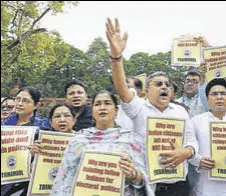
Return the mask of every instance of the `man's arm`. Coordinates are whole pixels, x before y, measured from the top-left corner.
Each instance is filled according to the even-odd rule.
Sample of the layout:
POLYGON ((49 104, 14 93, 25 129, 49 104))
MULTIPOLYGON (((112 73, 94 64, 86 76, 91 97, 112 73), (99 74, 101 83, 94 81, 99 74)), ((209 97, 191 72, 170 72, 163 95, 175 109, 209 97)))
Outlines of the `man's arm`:
POLYGON ((117 19, 115 19, 115 25, 114 27, 110 19, 109 18, 106 24, 107 29, 106 32, 107 38, 109 42, 110 48, 110 55, 112 71, 113 80, 115 88, 123 102, 127 103, 131 101, 133 97, 133 96, 132 92, 130 92, 126 84, 126 79, 123 66, 123 62, 122 53, 126 46, 128 35, 129 34, 125 33, 122 39, 120 33, 120 28, 119 23, 117 19))

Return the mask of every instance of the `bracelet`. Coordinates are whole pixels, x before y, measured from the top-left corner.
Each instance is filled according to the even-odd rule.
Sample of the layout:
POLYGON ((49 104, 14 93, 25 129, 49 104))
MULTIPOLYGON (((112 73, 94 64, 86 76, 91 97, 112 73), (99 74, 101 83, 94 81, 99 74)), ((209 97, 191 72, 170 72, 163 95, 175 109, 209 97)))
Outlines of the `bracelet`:
POLYGON ((121 61, 122 57, 122 56, 115 58, 111 56, 109 56, 109 57, 112 63, 113 62, 117 62, 121 61))

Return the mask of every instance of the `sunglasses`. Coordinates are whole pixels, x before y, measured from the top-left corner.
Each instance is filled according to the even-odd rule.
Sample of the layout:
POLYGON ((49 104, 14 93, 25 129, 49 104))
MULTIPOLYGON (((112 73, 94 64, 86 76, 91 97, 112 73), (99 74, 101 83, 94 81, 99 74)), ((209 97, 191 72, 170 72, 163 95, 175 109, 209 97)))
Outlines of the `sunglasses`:
POLYGON ((1 106, 1 110, 11 110, 15 107, 12 105, 3 105, 5 106, 1 106))
POLYGON ((157 87, 160 87, 164 85, 167 87, 170 87, 170 83, 168 82, 157 81, 156 83, 155 81, 154 85, 157 87))

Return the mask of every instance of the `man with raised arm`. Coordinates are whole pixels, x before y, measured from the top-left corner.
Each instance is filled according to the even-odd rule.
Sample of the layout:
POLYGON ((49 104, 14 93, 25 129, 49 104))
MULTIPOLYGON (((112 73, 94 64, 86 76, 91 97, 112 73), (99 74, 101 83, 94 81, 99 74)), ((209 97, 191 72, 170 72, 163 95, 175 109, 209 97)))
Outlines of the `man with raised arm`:
MULTIPOLYGON (((134 133, 136 141, 144 150, 145 148, 146 132, 147 116, 163 117, 167 117, 189 119, 189 116, 184 108, 176 104, 170 103, 171 91, 169 81, 164 72, 157 72, 151 75, 147 78, 145 90, 147 99, 145 102, 141 102, 138 97, 133 94, 128 88, 126 84, 126 80, 124 71, 122 54, 125 49, 128 36, 126 32, 121 39, 119 23, 116 18, 114 26, 109 18, 106 24, 107 28, 106 33, 110 46, 110 56, 112 68, 112 72, 114 85, 119 95, 123 102, 122 106, 128 116, 133 120, 134 126, 134 133)), ((193 158, 197 149, 197 142, 194 135, 194 131, 186 126, 186 129, 184 135, 184 148, 177 149, 161 154, 167 157, 167 159, 161 162, 165 164, 165 168, 175 168, 184 160, 193 158)), ((165 183, 158 183, 156 190, 156 196, 165 196, 169 195, 174 196, 188 196, 188 182, 172 180, 165 183)), ((186 167, 185 170, 187 176, 187 162, 185 162, 186 167)))

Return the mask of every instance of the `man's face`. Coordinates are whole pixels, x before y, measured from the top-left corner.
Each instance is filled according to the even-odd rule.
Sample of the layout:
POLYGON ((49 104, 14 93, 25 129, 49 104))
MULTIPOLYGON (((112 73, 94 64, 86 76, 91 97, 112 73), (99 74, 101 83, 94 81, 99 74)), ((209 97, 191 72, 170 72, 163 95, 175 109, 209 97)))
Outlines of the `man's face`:
POLYGON ((8 99, 4 101, 1 106, 1 119, 4 119, 8 117, 11 113, 15 112, 15 103, 13 99, 8 99))
POLYGON ((66 102, 73 105, 76 109, 76 107, 80 107, 86 104, 87 97, 84 88, 78 85, 74 85, 70 86, 67 90, 66 97, 66 102))
POLYGON ((128 88, 134 88, 135 89, 134 79, 130 78, 128 78, 128 83, 127 84, 128 88))
POLYGON ((146 88, 146 95, 151 103, 156 106, 159 110, 163 111, 168 105, 170 101, 171 93, 170 84, 168 78, 167 78, 164 76, 157 76, 152 78, 149 84, 149 86, 150 87, 146 88))
POLYGON ((188 75, 186 78, 184 86, 184 90, 185 94, 189 97, 193 97, 194 95, 198 93, 198 87, 200 80, 199 76, 196 76, 188 75))
POLYGON ((209 105, 212 112, 226 112, 226 91, 225 87, 220 85, 215 85, 217 86, 213 86, 210 91, 207 99, 209 105))

